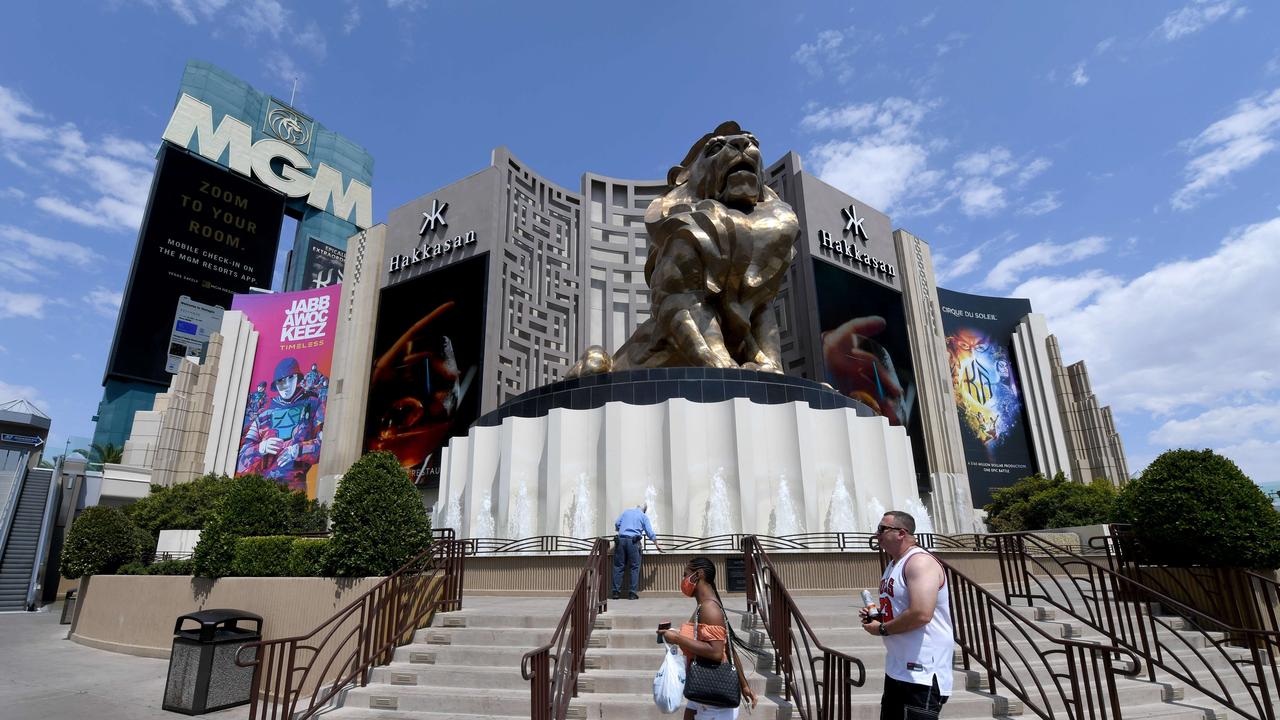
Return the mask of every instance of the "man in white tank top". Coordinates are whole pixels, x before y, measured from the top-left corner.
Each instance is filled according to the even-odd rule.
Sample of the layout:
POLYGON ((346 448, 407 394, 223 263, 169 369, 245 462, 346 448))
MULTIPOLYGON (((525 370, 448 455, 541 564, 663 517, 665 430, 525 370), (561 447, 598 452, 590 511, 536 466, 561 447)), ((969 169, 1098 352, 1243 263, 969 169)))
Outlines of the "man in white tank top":
POLYGON ((934 557, 915 544, 915 519, 905 512, 891 511, 884 515, 876 532, 880 546, 891 559, 880 580, 879 606, 869 606, 861 612, 865 630, 870 634, 883 636, 887 652, 885 685, 882 697, 881 720, 903 720, 909 709, 938 713, 952 692, 954 639, 949 592, 942 566, 934 557))

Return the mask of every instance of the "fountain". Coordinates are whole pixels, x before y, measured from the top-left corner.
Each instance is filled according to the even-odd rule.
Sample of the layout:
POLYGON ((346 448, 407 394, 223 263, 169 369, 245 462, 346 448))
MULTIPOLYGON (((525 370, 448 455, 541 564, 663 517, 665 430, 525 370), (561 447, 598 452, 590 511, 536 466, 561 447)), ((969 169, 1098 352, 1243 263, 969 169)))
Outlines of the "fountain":
POLYGON ((494 515, 492 509, 492 503, 491 492, 486 491, 482 498, 480 509, 473 520, 474 530, 472 534, 473 537, 491 538, 495 536, 496 532, 494 515))
POLYGON ((857 532, 858 525, 853 498, 848 489, 842 470, 838 470, 826 519, 826 532, 857 532))
POLYGON ((777 488, 777 498, 775 504, 771 534, 777 536, 784 536, 804 533, 803 521, 798 517, 795 505, 792 499, 785 472, 780 476, 777 488))
POLYGON ((719 467, 713 476, 705 510, 703 537, 710 537, 733 534, 730 500, 727 485, 723 475, 724 467, 719 467))
POLYGON ((512 501, 508 514, 507 537, 514 539, 520 539, 534 536, 534 523, 531 504, 526 480, 522 478, 512 501))
POLYGON ((583 538, 592 538, 596 536, 596 513, 591 501, 590 478, 587 472, 581 472, 578 477, 578 484, 573 498, 573 502, 568 511, 569 529, 569 536, 583 538))
POLYGON ((870 531, 874 531, 887 510, 877 497, 873 497, 865 503, 868 515, 870 531))
POLYGON ((444 514, 439 527, 453 529, 456 533, 461 534, 461 524, 462 518, 461 499, 460 495, 454 495, 448 500, 444 514))
POLYGON ((647 509, 646 513, 655 534, 660 533, 657 500, 657 489, 650 483, 646 486, 644 501, 647 509))
POLYGON ((908 499, 906 503, 906 512, 914 518, 916 525, 915 534, 933 534, 935 531, 927 509, 921 501, 914 499, 908 499))

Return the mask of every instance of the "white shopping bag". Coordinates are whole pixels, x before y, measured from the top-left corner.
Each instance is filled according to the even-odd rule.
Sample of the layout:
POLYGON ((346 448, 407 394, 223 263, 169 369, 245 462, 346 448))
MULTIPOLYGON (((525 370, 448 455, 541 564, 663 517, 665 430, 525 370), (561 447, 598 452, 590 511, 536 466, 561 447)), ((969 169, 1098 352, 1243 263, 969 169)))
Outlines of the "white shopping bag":
POLYGON ((677 712, 681 707, 684 701, 683 695, 686 678, 686 663, 678 647, 664 643, 666 650, 663 662, 655 677, 653 685, 653 693, 655 704, 663 714, 669 714, 677 712))

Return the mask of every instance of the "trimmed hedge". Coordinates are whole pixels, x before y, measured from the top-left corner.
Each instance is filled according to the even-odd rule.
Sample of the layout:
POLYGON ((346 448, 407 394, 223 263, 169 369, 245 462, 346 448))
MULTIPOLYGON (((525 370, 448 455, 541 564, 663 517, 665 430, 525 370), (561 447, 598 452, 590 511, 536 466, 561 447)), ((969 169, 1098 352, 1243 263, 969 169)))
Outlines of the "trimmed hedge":
POLYGON ((326 538, 295 538, 290 550, 288 562, 289 577, 313 577, 325 575, 325 555, 330 541, 326 538))
POLYGON ((375 452, 363 456, 344 474, 335 494, 332 511, 332 535, 326 554, 326 570, 330 575, 352 577, 389 575, 429 546, 431 541, 431 528, 421 495, 394 455, 388 452, 375 452))
POLYGON ((194 563, 191 559, 180 559, 155 562, 151 565, 144 565, 138 562, 128 564, 120 568, 116 573, 123 575, 180 576, 186 576, 193 575, 194 563))
POLYGON ((993 532, 1017 532, 1108 523, 1114 521, 1117 492, 1110 482, 1100 478, 1089 484, 1071 482, 1060 472, 1051 479, 1039 473, 1019 480, 1012 485, 992 492, 992 503, 985 506, 988 524, 993 532))
POLYGON ((1179 566, 1241 567, 1259 569, 1271 569, 1280 566, 1280 515, 1265 494, 1230 460, 1209 450, 1196 451, 1179 449, 1167 451, 1154 460, 1137 480, 1129 482, 1121 493, 1117 505, 1121 520, 1131 523, 1140 559, 1146 562, 1179 566))
MULTIPOLYGON (((213 578, 236 574, 237 542, 239 538, 272 536, 323 529, 327 521, 325 508, 298 491, 291 491, 275 482, 256 475, 247 475, 228 480, 211 518, 206 524, 194 551, 195 571, 198 576, 213 578)), ((261 569, 268 560, 248 557, 246 567, 261 569)))
POLYGON ((122 566, 139 560, 142 549, 140 545, 140 531, 118 508, 96 506, 87 508, 72 524, 61 552, 60 571, 64 578, 73 579, 88 575, 115 573, 122 566))

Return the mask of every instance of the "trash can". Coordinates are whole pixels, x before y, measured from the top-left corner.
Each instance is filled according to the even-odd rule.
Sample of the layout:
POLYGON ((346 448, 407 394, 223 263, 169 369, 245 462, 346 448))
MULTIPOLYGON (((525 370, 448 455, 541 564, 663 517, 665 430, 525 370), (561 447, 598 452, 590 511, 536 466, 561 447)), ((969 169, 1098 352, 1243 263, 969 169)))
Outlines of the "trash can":
POLYGON ((76 602, 76 589, 71 589, 66 592, 64 598, 64 603, 60 617, 60 624, 71 624, 75 612, 76 602))
POLYGON ((232 609, 210 609, 182 615, 176 620, 168 674, 162 706, 164 710, 196 715, 244 704, 250 699, 253 668, 237 666, 235 660, 238 651, 245 643, 261 640, 262 617, 249 612, 232 609), (256 623, 252 630, 238 626, 245 621, 256 623), (184 623, 192 623, 196 626, 184 628, 184 623))

